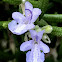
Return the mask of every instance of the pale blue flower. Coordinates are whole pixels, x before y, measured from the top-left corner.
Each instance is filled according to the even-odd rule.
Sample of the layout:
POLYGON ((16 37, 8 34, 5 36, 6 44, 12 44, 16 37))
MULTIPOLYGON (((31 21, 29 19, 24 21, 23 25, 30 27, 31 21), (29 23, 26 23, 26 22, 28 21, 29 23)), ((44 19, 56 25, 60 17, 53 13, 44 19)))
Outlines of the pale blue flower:
POLYGON ((11 21, 8 25, 9 30, 14 34, 20 35, 26 32, 26 31, 31 29, 35 27, 36 26, 32 23, 35 22, 38 17, 41 13, 41 10, 38 8, 33 8, 32 4, 27 1, 25 4, 25 16, 19 12, 13 12, 12 14, 12 18, 15 19, 11 21))
POLYGON ((22 51, 26 51, 31 49, 31 51, 28 51, 26 54, 26 62, 44 62, 45 58, 44 55, 45 57, 44 53, 48 53, 50 50, 48 46, 41 41, 42 36, 44 32, 44 30, 37 33, 35 30, 30 30, 31 36, 33 40, 27 41, 21 44, 20 49, 22 51), (44 52, 41 52, 42 51, 44 52))

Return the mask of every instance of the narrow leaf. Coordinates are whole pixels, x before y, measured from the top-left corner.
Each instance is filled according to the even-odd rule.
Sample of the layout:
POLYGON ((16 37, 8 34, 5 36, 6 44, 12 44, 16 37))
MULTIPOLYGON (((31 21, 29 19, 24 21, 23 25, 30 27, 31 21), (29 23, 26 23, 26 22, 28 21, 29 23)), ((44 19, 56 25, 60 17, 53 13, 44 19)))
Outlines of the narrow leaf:
POLYGON ((44 14, 43 19, 49 22, 58 22, 56 23, 61 22, 62 22, 62 14, 44 14))

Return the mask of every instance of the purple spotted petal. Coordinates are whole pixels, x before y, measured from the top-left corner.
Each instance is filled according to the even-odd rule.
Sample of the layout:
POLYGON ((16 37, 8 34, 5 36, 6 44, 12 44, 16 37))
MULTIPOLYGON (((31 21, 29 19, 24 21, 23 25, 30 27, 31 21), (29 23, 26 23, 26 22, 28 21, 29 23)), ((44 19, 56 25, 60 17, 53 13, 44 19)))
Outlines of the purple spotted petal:
POLYGON ((33 8, 32 4, 27 1, 25 4, 25 15, 27 19, 28 17, 28 20, 31 20, 32 18, 32 12, 33 8))
POLYGON ((50 51, 50 50, 48 46, 41 41, 40 42, 39 44, 41 45, 39 45, 41 50, 45 53, 51 52, 50 51))
POLYGON ((39 32, 38 33, 37 35, 39 40, 41 40, 44 32, 46 30, 43 30, 39 32))
POLYGON ((25 9, 28 9, 32 11, 33 9, 33 7, 31 3, 27 1, 25 4, 25 9))
POLYGON ((32 59, 33 62, 43 62, 41 58, 40 59, 41 55, 40 49, 38 44, 35 44, 32 49, 31 51, 32 59))
POLYGON ((32 11, 28 9, 25 9, 25 15, 28 20, 31 20, 32 18, 32 11))
POLYGON ((25 16, 19 12, 13 12, 12 14, 12 18, 18 22, 19 23, 24 21, 25 20, 25 16))
POLYGON ((22 51, 26 51, 31 49, 32 47, 32 42, 34 41, 31 40, 29 41, 27 41, 21 44, 20 49, 22 51))
POLYGON ((36 43, 33 48, 32 47, 31 51, 27 52, 26 57, 26 61, 29 62, 43 62, 44 60, 44 54, 40 52, 40 51, 39 47, 36 43))
POLYGON ((33 40, 34 40, 36 35, 37 35, 37 32, 34 30, 30 30, 30 33, 33 40))
POLYGON ((34 8, 33 11, 33 15, 31 21, 31 22, 35 22, 37 18, 38 18, 41 13, 41 10, 38 8, 34 8))

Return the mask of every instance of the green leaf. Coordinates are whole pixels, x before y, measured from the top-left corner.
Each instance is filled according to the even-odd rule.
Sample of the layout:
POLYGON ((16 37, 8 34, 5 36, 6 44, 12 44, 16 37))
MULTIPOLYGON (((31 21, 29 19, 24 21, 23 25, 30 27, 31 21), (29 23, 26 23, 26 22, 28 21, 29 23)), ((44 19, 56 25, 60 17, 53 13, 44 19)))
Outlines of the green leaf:
POLYGON ((56 32, 62 32, 62 27, 53 26, 53 31, 56 32))
POLYGON ((32 0, 28 1, 33 5, 34 8, 40 8, 41 10, 41 5, 39 4, 43 4, 39 1, 30 1, 32 0))
MULTIPOLYGON (((3 0, 4 2, 8 2, 9 4, 18 5, 22 3, 22 0, 3 0)), ((41 2, 39 1, 27 0, 28 1, 33 4, 34 7, 40 7, 41 5, 40 6, 41 2)))
POLYGON ((50 34, 60 37, 62 37, 62 32, 53 32, 50 34))
POLYGON ((62 22, 62 14, 44 14, 43 19, 49 22, 58 22, 56 23, 61 22, 62 22))
POLYGON ((47 9, 49 4, 49 0, 37 0, 41 2, 39 3, 41 7, 42 13, 41 15, 43 15, 46 12, 47 9), (41 4, 40 3, 41 3, 41 4))
POLYGON ((62 27, 53 26, 53 30, 51 34, 55 35, 56 36, 60 36, 58 37, 62 36, 62 27))
POLYGON ((3 0, 3 1, 13 5, 17 5, 21 4, 21 1, 23 0, 3 0))
POLYGON ((42 18, 40 21, 36 21, 36 24, 40 26, 44 26, 49 24, 44 20, 42 18))
POLYGON ((34 0, 25 0, 28 1, 36 1, 34 0))

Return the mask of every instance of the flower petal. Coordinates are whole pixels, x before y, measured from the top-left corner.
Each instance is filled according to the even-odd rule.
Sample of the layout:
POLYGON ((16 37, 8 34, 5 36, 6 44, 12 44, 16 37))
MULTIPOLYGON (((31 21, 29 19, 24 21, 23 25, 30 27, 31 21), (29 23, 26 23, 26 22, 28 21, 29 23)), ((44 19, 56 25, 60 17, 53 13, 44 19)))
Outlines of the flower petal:
POLYGON ((27 1, 25 4, 25 9, 28 9, 32 11, 33 9, 33 7, 31 3, 27 1))
POLYGON ((13 12, 12 14, 12 18, 18 22, 19 22, 19 23, 24 21, 25 20, 25 16, 22 16, 24 15, 19 12, 13 12))
POLYGON ((32 42, 34 41, 31 40, 29 41, 27 41, 21 44, 20 49, 22 51, 26 51, 32 48, 32 42))
POLYGON ((21 23, 17 24, 17 22, 13 20, 14 21, 11 21, 8 25, 9 30, 14 34, 20 35, 26 32, 26 31, 31 29, 34 28, 35 25, 33 24, 19 24, 21 23))
POLYGON ((35 38, 38 40, 41 40, 42 36, 44 32, 44 30, 37 33, 35 30, 30 30, 30 32, 32 39, 36 39, 35 38))
POLYGON ((41 13, 41 10, 38 8, 34 8, 33 10, 33 14, 31 22, 35 22, 37 18, 38 18, 41 13))
POLYGON ((37 37, 38 35, 38 38, 40 41, 42 37, 45 30, 41 30, 43 31, 38 32, 37 37))
POLYGON ((44 62, 45 58, 45 56, 43 52, 40 54, 40 59, 44 62))
POLYGON ((16 21, 12 20, 8 25, 8 27, 11 32, 16 29, 17 23, 16 21))
POLYGON ((31 51, 32 57, 32 61, 35 62, 39 62, 40 56, 40 49, 38 44, 34 44, 34 45, 31 51))
POLYGON ((20 35, 26 32, 27 30, 27 29, 25 24, 17 24, 16 21, 11 21, 8 25, 9 30, 14 34, 20 35))
POLYGON ((40 41, 39 45, 40 43, 40 49, 45 53, 51 52, 50 51, 50 50, 48 46, 41 41, 40 41))
POLYGON ((31 20, 32 18, 32 11, 28 9, 25 9, 25 15, 28 20, 31 20))
POLYGON ((41 9, 37 8, 34 8, 33 11, 33 15, 40 15, 41 13, 41 9))
POLYGON ((24 24, 19 24, 19 26, 18 24, 16 28, 13 32, 13 34, 21 35, 22 34, 26 32, 27 30, 26 25, 24 24))
POLYGON ((37 32, 34 30, 30 30, 30 33, 33 40, 34 40, 36 35, 37 35, 37 32))
POLYGON ((33 7, 31 3, 27 1, 25 4, 25 15, 28 19, 29 20, 33 19, 32 18, 32 13, 33 7))
POLYGON ((28 52, 27 57, 30 57, 27 59, 27 62, 43 62, 44 61, 44 55, 42 54, 41 54, 40 49, 38 44, 35 44, 31 50, 30 55, 28 52), (43 57, 42 59, 41 55, 43 56, 43 57), (30 56, 28 56, 28 55, 29 55, 30 56))
POLYGON ((21 24, 20 26, 19 24, 14 32, 14 34, 20 35, 26 32, 26 31, 31 29, 34 28, 35 25, 33 24, 21 24))
POLYGON ((18 35, 25 33, 26 31, 31 29, 34 28, 35 25, 33 24, 23 24, 19 25, 15 31, 17 34, 18 32, 18 35))
POLYGON ((35 27, 35 26, 32 22, 31 24, 27 24, 27 27, 25 27, 29 30, 35 27))
POLYGON ((31 51, 28 51, 26 54, 26 62, 32 62, 27 60, 29 60, 29 58, 31 51))

